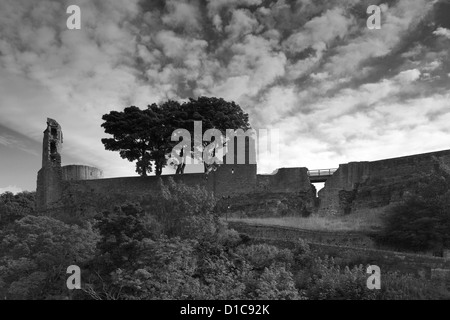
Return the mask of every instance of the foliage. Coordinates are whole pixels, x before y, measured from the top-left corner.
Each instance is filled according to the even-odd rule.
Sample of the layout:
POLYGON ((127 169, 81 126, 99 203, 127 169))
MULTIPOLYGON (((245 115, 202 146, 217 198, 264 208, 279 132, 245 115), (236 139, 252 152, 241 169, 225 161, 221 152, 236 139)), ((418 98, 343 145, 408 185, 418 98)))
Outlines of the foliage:
POLYGON ((376 299, 376 290, 369 290, 366 285, 367 277, 366 270, 362 265, 342 268, 334 263, 334 258, 325 257, 324 259, 316 258, 311 269, 312 272, 305 290, 306 295, 311 299, 318 300, 330 300, 328 299, 339 300, 343 299, 350 300, 361 300, 376 299))
POLYGON ((429 250, 441 251, 445 247, 450 248, 450 193, 445 186, 445 180, 437 179, 429 184, 420 191, 418 196, 411 197, 403 203, 395 206, 385 220, 385 228, 379 240, 380 242, 390 244, 400 248, 418 251, 429 250))
POLYGON ((191 240, 181 240, 177 238, 171 239, 160 239, 156 241, 147 240, 143 241, 143 249, 145 253, 140 258, 132 268, 118 269, 113 273, 112 278, 115 285, 121 287, 124 299, 189 299, 196 298, 201 293, 199 280, 193 277, 195 273, 197 261, 194 252, 194 244, 196 243, 191 240))
MULTIPOLYGON (((130 161, 137 161, 136 166, 136 172, 141 175, 145 176, 152 171, 152 166, 151 161, 155 160, 157 148, 164 148, 157 142, 170 136, 170 132, 164 125, 163 121, 164 115, 161 109, 154 106, 149 106, 145 111, 133 106, 126 108, 122 112, 112 111, 108 114, 103 115, 104 122, 102 125, 106 133, 113 135, 113 138, 103 138, 102 142, 107 150, 115 151, 119 151, 121 157, 130 161)), ((163 164, 158 157, 157 168, 157 174, 161 173, 163 164)))
POLYGON ((200 237, 207 233, 213 233, 220 226, 219 217, 212 213, 216 202, 214 196, 205 189, 198 186, 194 187, 190 187, 182 183, 177 183, 171 178, 164 184, 161 179, 158 183, 159 187, 158 192, 148 195, 148 198, 143 200, 142 204, 145 209, 153 214, 162 226, 164 234, 170 237, 175 236, 188 237, 200 237))
MULTIPOLYGON (((159 182, 159 190, 150 194, 139 204, 128 202, 97 215, 94 230, 88 221, 79 225, 72 225, 49 217, 28 215, 24 217, 12 219, 0 232, 0 296, 9 299, 258 299, 450 299, 450 290, 445 284, 394 272, 386 272, 381 274, 381 290, 369 290, 366 286, 368 276, 364 264, 354 265, 355 259, 345 260, 336 251, 336 258, 319 258, 304 240, 299 239, 293 249, 283 249, 272 245, 251 243, 251 239, 228 228, 214 212, 215 200, 205 189, 178 184, 171 179, 166 183, 159 182), (67 266, 75 264, 82 268, 82 291, 70 292, 65 288, 67 266)), ((3 203, 12 207, 33 208, 23 198, 5 194, 3 203)), ((432 199, 440 199, 445 204, 443 193, 432 199)))
POLYGON ((242 246, 236 249, 236 253, 248 261, 255 269, 259 270, 263 270, 269 267, 274 263, 283 263, 292 264, 293 260, 293 255, 291 251, 287 249, 279 249, 275 246, 264 244, 254 244, 256 245, 242 246))
MULTIPOLYGON (((113 111, 102 116, 104 122, 102 126, 107 134, 111 134, 113 138, 103 138, 102 142, 107 150, 119 151, 121 157, 130 161, 136 161, 136 172, 144 176, 153 171, 152 164, 154 162, 156 175, 160 175, 163 168, 167 165, 167 161, 173 148, 178 142, 172 141, 172 133, 178 129, 184 129, 189 131, 194 138, 194 121, 202 121, 202 138, 204 132, 209 129, 218 129, 224 134, 226 129, 249 129, 248 117, 237 104, 216 98, 200 97, 196 100, 192 99, 182 104, 170 100, 160 105, 153 104, 142 110, 134 106, 125 108, 123 112, 113 111)), ((178 162, 177 173, 183 173, 185 164, 178 162)), ((191 151, 189 144, 186 152, 178 155, 185 158, 191 151)), ((204 147, 211 142, 202 142, 204 147)))
POLYGON ((419 279, 409 274, 401 274, 398 272, 388 272, 382 276, 382 286, 380 291, 378 292, 377 299, 382 300, 437 300, 435 299, 444 300, 450 300, 450 287, 444 282, 426 279, 419 279))
MULTIPOLYGON (((202 136, 208 129, 218 129, 224 136, 227 129, 240 129, 245 130, 250 129, 248 114, 244 113, 240 106, 232 102, 228 102, 221 98, 207 97, 199 97, 197 100, 190 98, 189 101, 181 105, 182 112, 177 120, 178 128, 185 129, 190 132, 191 137, 194 137, 194 121, 202 121, 202 136)), ((178 164, 177 173, 184 173, 184 164, 178 164)), ((205 147, 212 142, 209 141, 202 141, 202 146, 205 147)), ((208 170, 208 166, 205 162, 205 171, 208 170)), ((190 155, 194 157, 195 153, 190 155)))
POLYGON ((101 238, 97 246, 99 253, 101 266, 107 270, 112 270, 117 268, 121 268, 128 264, 133 264, 139 256, 141 250, 143 250, 141 242, 145 239, 156 239, 160 232, 160 226, 152 216, 146 214, 138 204, 128 203, 121 206, 117 206, 112 212, 106 211, 98 217, 96 226, 99 231, 101 238))
POLYGON ((14 194, 10 192, 6 192, 0 195, 0 228, 17 220, 28 215, 35 215, 35 192, 25 192, 14 194))
POLYGON ((89 260, 93 258, 97 234, 90 228, 83 229, 76 226, 70 226, 52 218, 41 216, 27 216, 10 225, 0 232, 0 284, 0 296, 9 299, 48 299, 54 297, 60 297, 67 292, 64 288, 67 267, 74 264, 80 266, 89 260))
POLYGON ((305 297, 296 289, 292 274, 284 264, 273 264, 265 268, 261 275, 253 280, 254 291, 249 297, 253 299, 272 300, 290 300, 305 299, 305 297))

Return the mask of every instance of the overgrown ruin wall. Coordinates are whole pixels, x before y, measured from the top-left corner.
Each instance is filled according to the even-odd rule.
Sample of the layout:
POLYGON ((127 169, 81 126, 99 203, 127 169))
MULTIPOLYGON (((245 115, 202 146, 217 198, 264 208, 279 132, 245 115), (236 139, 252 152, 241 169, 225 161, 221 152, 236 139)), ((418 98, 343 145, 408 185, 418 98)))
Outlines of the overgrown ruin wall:
POLYGON ((320 205, 319 214, 335 215, 346 214, 367 208, 375 208, 388 206, 399 202, 412 195, 416 194, 421 186, 430 184, 430 176, 435 175, 439 176, 446 172, 450 172, 450 150, 443 151, 409 156, 370 162, 352 162, 340 165, 338 170, 327 180, 323 189, 319 191, 320 205))
POLYGON ((62 131, 60 126, 54 119, 47 119, 47 128, 44 132, 42 169, 38 172, 37 191, 37 209, 42 211, 57 210, 64 208, 77 211, 85 209, 91 211, 128 200, 136 199, 157 190, 159 178, 164 183, 171 178, 176 182, 182 182, 189 186, 200 186, 213 193, 218 200, 218 208, 228 211, 240 212, 246 214, 256 212, 273 215, 288 214, 297 214, 312 211, 315 203, 315 188, 310 182, 306 168, 282 168, 272 175, 257 175, 257 165, 253 163, 250 154, 251 143, 248 138, 245 143, 245 164, 237 164, 237 145, 234 155, 234 164, 226 163, 208 173, 138 177, 129 177, 102 179, 103 175, 102 171, 94 167, 79 165, 72 165, 61 167, 62 131))
POLYGON ((250 192, 238 193, 234 194, 231 199, 220 200, 232 216, 244 217, 257 216, 259 217, 266 216, 301 215, 309 215, 314 211, 316 196, 316 192, 314 187, 310 182, 307 168, 280 168, 273 174, 255 175, 254 183, 250 192))
POLYGON ((213 193, 217 199, 219 208, 223 211, 236 212, 246 215, 256 214, 265 215, 299 214, 305 210, 313 210, 315 197, 314 187, 309 182, 306 168, 292 168, 280 169, 276 174, 261 176, 265 183, 262 187, 260 177, 256 172, 256 165, 223 165, 215 171, 208 174, 199 173, 178 175, 169 175, 138 177, 130 177, 84 180, 67 180, 63 182, 63 192, 62 201, 55 203, 55 207, 91 206, 97 206, 100 200, 110 204, 128 199, 135 199, 157 191, 159 178, 165 184, 170 178, 177 182, 181 182, 189 186, 200 186, 213 193), (288 180, 287 184, 282 183, 284 178, 288 180))
POLYGON ((61 167, 62 131, 58 123, 52 119, 47 119, 47 127, 44 133, 42 167, 38 174, 37 189, 37 210, 46 210, 70 203, 74 204, 96 202, 96 195, 109 195, 112 200, 123 197, 144 195, 158 187, 157 181, 160 177, 163 182, 171 177, 176 181, 181 181, 190 186, 202 186, 215 195, 219 202, 219 208, 233 214, 245 217, 253 216, 308 215, 318 210, 320 214, 346 214, 368 208, 378 208, 388 206, 403 200, 407 196, 416 194, 420 186, 430 185, 430 176, 450 172, 450 150, 377 161, 369 162, 352 162, 340 165, 338 170, 326 181, 325 186, 319 193, 320 204, 318 206, 314 187, 310 182, 307 168, 281 168, 271 175, 257 175, 257 164, 250 164, 249 149, 250 142, 246 141, 246 164, 223 164, 218 169, 207 174, 192 174, 102 179, 102 171, 93 167, 74 165, 61 167))

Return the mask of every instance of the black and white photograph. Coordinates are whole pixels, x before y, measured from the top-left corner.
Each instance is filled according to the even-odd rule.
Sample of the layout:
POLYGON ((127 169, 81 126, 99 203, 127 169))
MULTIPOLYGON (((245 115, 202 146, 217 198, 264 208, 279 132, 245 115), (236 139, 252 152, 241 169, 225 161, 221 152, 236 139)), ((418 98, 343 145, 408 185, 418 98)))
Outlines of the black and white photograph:
POLYGON ((300 309, 311 300, 450 300, 450 0, 0 0, 0 300, 143 300, 172 319, 241 317, 291 319, 281 313, 300 309))

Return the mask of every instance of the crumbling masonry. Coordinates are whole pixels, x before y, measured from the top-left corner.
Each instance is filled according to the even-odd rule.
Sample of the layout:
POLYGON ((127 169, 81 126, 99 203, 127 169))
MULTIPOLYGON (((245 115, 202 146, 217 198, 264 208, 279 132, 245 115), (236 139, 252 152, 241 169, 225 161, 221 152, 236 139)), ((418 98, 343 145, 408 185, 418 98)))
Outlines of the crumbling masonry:
POLYGON ((203 173, 139 177, 103 178, 102 171, 97 168, 80 165, 61 166, 61 156, 63 137, 60 125, 54 119, 47 119, 47 127, 44 133, 43 144, 42 167, 38 173, 37 184, 37 209, 42 211, 73 206, 81 203, 94 202, 101 196, 107 196, 111 199, 122 199, 130 196, 144 195, 157 189, 159 178, 163 182, 170 178, 190 186, 202 186, 213 193, 218 200, 224 204, 227 210, 249 216, 306 215, 316 212, 326 215, 331 214, 346 214, 362 209, 388 206, 401 200, 417 191, 418 185, 427 181, 428 177, 433 174, 448 174, 450 165, 450 150, 371 162, 353 162, 341 165, 327 180, 317 199, 315 187, 311 183, 307 168, 280 168, 273 174, 261 175, 257 174, 257 165, 249 162, 249 150, 250 142, 246 140, 246 162, 242 164, 223 164, 218 169, 207 174, 203 173))

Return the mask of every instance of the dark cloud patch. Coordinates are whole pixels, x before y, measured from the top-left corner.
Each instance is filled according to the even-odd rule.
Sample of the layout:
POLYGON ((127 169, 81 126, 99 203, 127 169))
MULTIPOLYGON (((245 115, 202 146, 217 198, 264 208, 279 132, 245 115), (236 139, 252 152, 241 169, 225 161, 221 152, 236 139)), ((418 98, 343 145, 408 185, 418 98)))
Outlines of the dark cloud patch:
POLYGON ((448 0, 440 0, 435 4, 434 9, 434 20, 437 25, 445 28, 450 29, 450 18, 449 20, 450 14, 450 1, 448 0))

